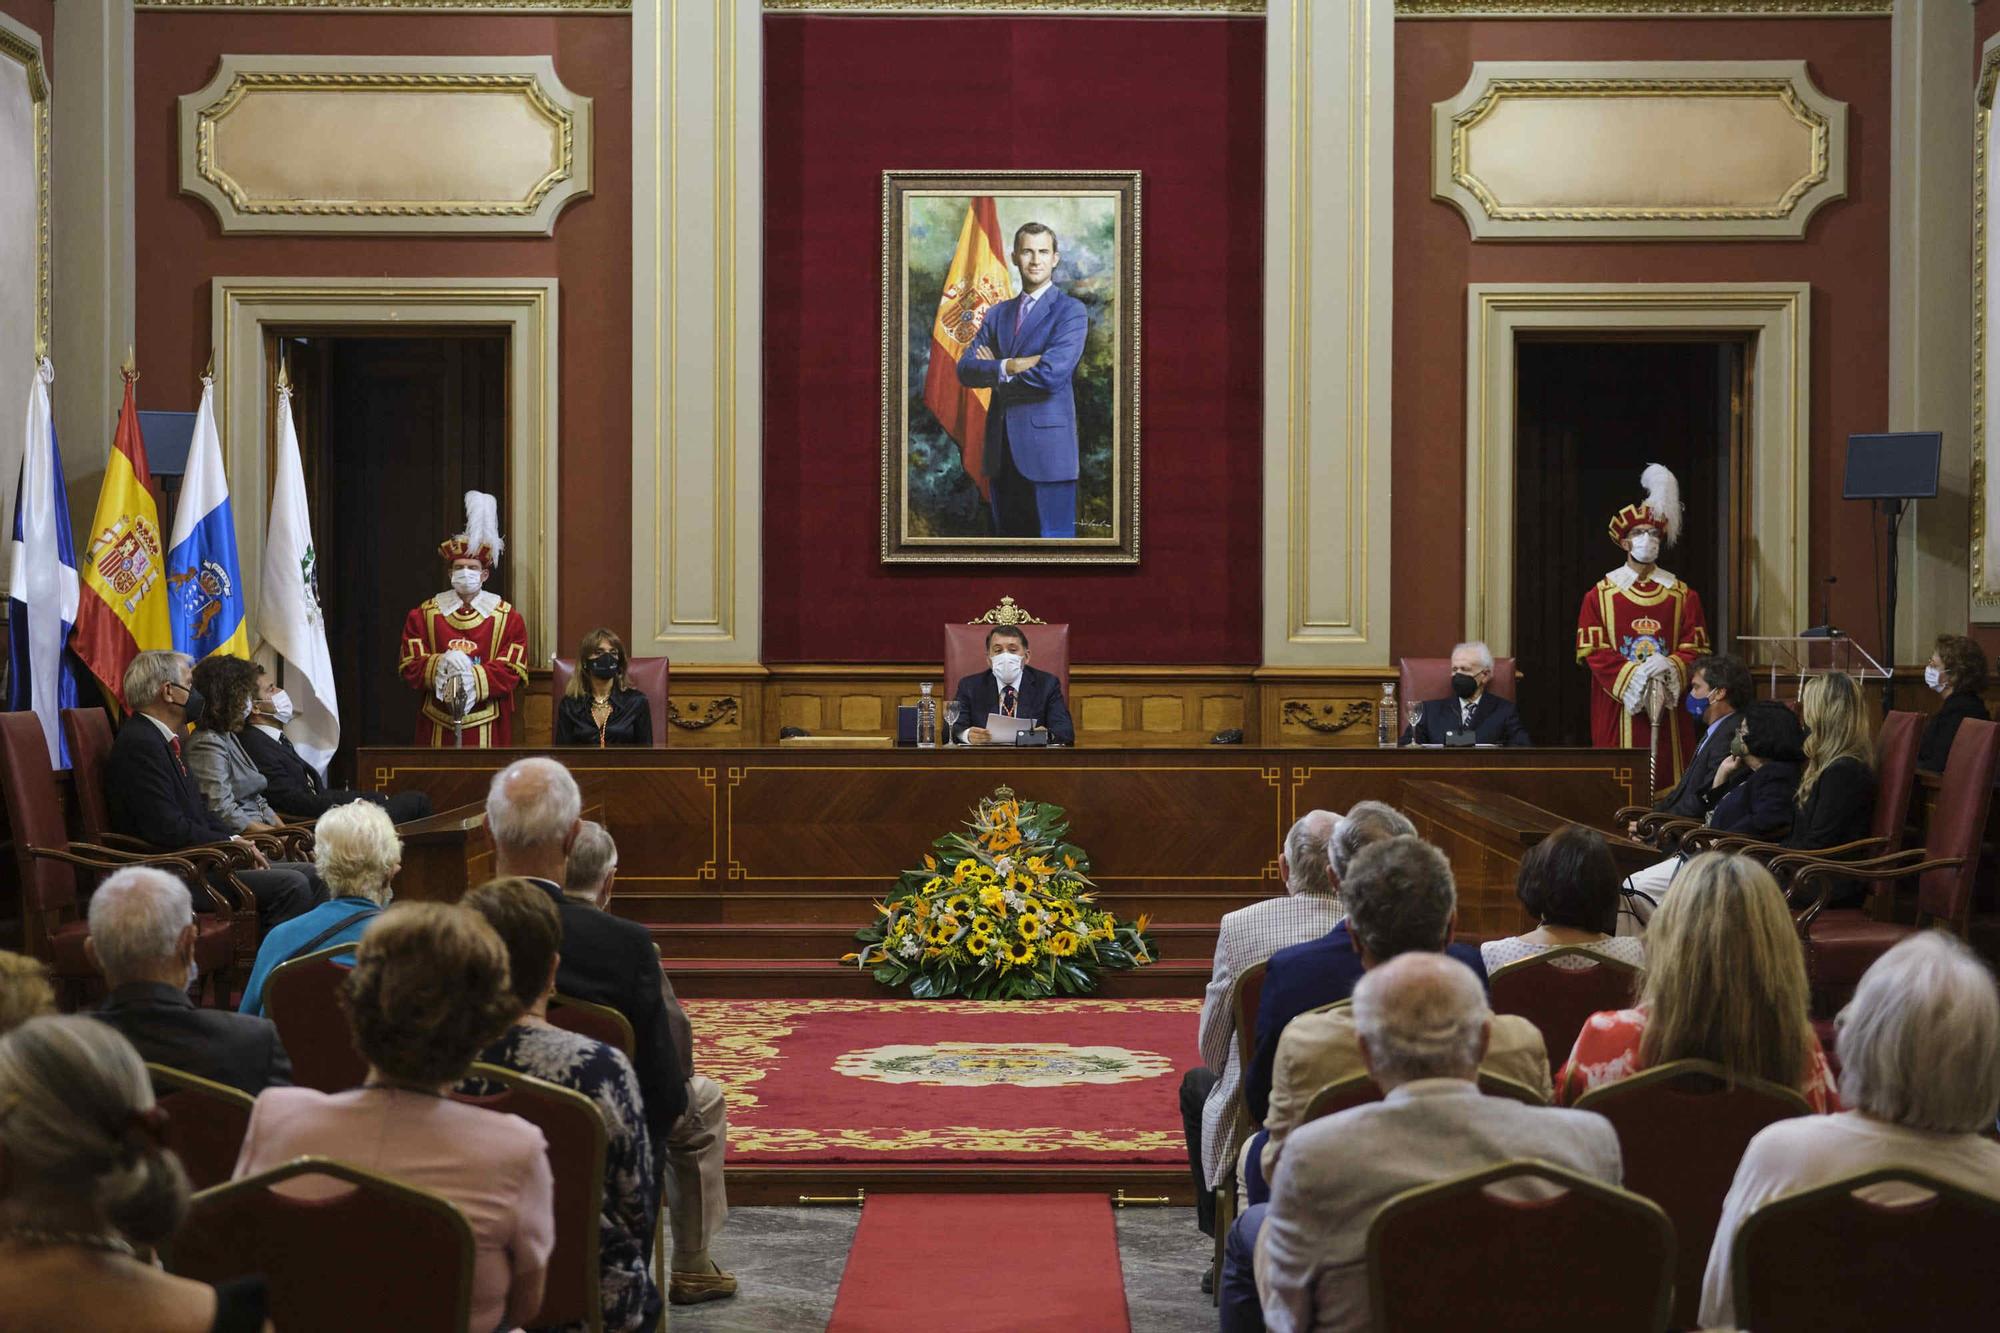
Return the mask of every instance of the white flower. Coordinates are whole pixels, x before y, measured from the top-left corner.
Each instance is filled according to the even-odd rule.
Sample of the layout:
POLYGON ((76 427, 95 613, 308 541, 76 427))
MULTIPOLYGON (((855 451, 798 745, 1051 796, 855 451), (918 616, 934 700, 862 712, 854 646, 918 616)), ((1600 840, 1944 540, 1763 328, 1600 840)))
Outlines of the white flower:
POLYGON ((1024 900, 1022 894, 1016 890, 1009 889, 1002 892, 1003 901, 1009 908, 1018 909, 1022 907, 1024 900))
POLYGON ((911 936, 906 936, 899 945, 898 951, 904 958, 914 958, 920 951, 920 947, 916 939, 911 936))
POLYGON ((1000 856, 994 863, 996 871, 1003 876, 1011 872, 1013 864, 1012 857, 1000 856))

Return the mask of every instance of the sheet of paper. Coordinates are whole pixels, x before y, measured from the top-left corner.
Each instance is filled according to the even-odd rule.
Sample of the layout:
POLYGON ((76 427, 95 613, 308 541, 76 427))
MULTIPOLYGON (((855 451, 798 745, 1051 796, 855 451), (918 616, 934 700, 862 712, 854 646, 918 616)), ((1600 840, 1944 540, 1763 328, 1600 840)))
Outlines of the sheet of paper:
POLYGON ((1012 717, 995 712, 988 715, 984 728, 989 732, 991 743, 999 745, 1014 745, 1018 734, 1033 730, 1037 719, 1012 717))

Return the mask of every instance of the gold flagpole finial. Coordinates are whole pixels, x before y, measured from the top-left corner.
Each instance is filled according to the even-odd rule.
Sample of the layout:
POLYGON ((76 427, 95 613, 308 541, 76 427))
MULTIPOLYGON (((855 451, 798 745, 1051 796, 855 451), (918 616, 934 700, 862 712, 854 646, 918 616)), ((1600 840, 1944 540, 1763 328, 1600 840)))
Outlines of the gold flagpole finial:
POLYGON ((135 350, 132 344, 128 344, 127 353, 121 367, 122 376, 128 382, 135 382, 141 376, 136 366, 135 350))
POLYGON ((215 376, 215 359, 213 351, 211 350, 206 367, 202 374, 201 379, 205 381, 212 381, 215 376))
POLYGON ((290 394, 292 387, 288 372, 287 359, 281 342, 279 350, 279 364, 276 384, 281 394, 290 394))

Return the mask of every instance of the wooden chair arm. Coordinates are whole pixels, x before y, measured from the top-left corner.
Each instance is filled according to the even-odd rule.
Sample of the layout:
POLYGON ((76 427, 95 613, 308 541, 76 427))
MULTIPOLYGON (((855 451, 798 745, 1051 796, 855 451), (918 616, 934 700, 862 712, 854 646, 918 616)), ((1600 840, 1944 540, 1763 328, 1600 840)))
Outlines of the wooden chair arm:
POLYGON ((1660 850, 1670 852, 1677 849, 1689 834, 1703 826, 1700 822, 1689 818, 1658 812, 1637 821, 1637 836, 1640 840, 1649 842, 1660 850))
POLYGON ((1704 851, 1739 852, 1755 856, 1779 854, 1783 849, 1777 844, 1739 834, 1733 834, 1705 827, 1689 833, 1682 841, 1682 850, 1690 854, 1704 851))
POLYGON ((1646 815, 1658 813, 1648 806, 1634 806, 1620 807, 1612 817, 1614 822, 1618 824, 1627 824, 1640 819, 1646 815))
POLYGON ((1824 908, 1834 879, 1849 879, 1878 883, 1909 878, 1937 869, 1956 868, 1964 863, 1964 858, 1956 857, 1923 860, 1924 852, 1917 848, 1873 859, 1853 862, 1820 862, 1802 868, 1794 874, 1794 890, 1802 890, 1816 881, 1825 881, 1812 901, 1796 919, 1802 935, 1824 908))
POLYGON ((189 860, 168 854, 141 857, 121 850, 104 848, 84 843, 72 843, 66 848, 28 847, 29 855, 100 872, 110 872, 141 865, 159 868, 176 873, 189 888, 191 894, 200 894, 207 898, 214 910, 224 915, 232 915, 232 908, 189 860))
POLYGON ((150 854, 161 850, 153 845, 133 836, 107 831, 99 835, 99 844, 104 847, 150 854))
POLYGON ((1890 841, 1885 837, 1872 837, 1813 851, 1797 850, 1787 851, 1773 858, 1768 864, 1774 875, 1796 873, 1802 868, 1824 862, 1850 863, 1845 858, 1861 859, 1855 853, 1880 849, 1890 841))

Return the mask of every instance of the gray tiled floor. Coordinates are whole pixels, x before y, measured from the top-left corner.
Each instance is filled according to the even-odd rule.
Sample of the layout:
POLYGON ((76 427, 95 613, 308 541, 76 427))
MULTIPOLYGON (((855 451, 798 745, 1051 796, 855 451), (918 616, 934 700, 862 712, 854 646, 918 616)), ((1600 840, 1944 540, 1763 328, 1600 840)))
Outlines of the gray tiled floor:
MULTIPOLYGON (((825 1328, 859 1218, 858 1208, 736 1208, 712 1252, 741 1281, 741 1292, 735 1300, 670 1310, 670 1327, 694 1333, 810 1333, 825 1328)), ((1211 1245, 1196 1229, 1188 1208, 1134 1208, 1118 1212, 1119 1243, 1128 1304, 1134 1333, 1208 1333, 1216 1327, 1215 1313, 1198 1285, 1211 1245)), ((1062 1328, 1059 1318, 1047 1327, 1062 1328)))

